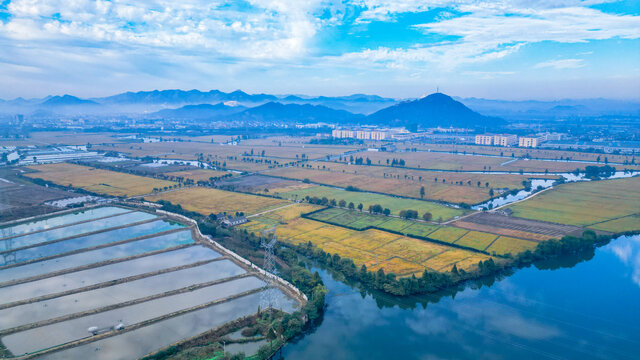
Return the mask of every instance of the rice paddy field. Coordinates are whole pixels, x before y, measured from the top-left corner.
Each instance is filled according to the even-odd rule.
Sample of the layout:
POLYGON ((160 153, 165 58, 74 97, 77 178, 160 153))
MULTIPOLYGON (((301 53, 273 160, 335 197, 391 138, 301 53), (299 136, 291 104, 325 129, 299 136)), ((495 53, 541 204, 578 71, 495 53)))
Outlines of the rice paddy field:
MULTIPOLYGON (((594 164, 587 163, 533 160, 518 159, 514 160, 507 158, 480 156, 475 156, 469 153, 465 154, 461 153, 455 154, 440 152, 432 152, 421 151, 417 152, 370 152, 361 155, 369 158, 373 164, 379 164, 384 165, 388 159, 390 162, 394 159, 404 159, 407 167, 426 169, 448 170, 461 171, 503 171, 518 172, 521 170, 525 172, 538 172, 543 173, 548 170, 550 172, 566 172, 573 171, 577 168, 584 169, 586 166, 594 164)), ((634 168, 632 165, 628 168, 634 168)))
POLYGON ((507 207, 513 211, 513 216, 525 218, 587 227, 614 232, 640 230, 640 217, 636 215, 640 212, 640 177, 619 179, 563 184, 532 198, 507 207))
MULTIPOLYGON (((604 163, 605 156, 609 162, 624 163, 625 161, 629 163, 634 159, 634 156, 610 154, 602 154, 586 152, 545 149, 530 149, 515 147, 482 146, 478 145, 442 144, 411 144, 411 148, 415 148, 428 151, 432 150, 437 151, 483 154, 487 155, 512 157, 524 157, 527 155, 532 158, 557 160, 566 159, 581 161, 597 161, 600 157, 600 161, 604 163)), ((640 160, 636 158, 636 163, 640 160)))
POLYGON ((329 155, 336 155, 346 151, 357 150, 353 147, 312 145, 308 144, 290 144, 286 146, 270 145, 231 145, 201 142, 186 142, 158 142, 152 143, 114 144, 97 148, 106 151, 110 150, 122 152, 134 157, 151 156, 155 158, 165 158, 191 160, 197 160, 199 156, 207 160, 224 160, 230 157, 252 157, 258 159, 262 157, 278 159, 282 162, 299 159, 317 159, 324 158, 329 155))
MULTIPOLYGON (((208 246, 194 236, 191 228, 154 214, 118 207, 102 207, 34 219, 4 227, 0 236, 2 260, 0 267, 0 339, 2 348, 13 356, 28 355, 48 359, 135 359, 256 312, 265 286, 264 280, 227 257, 226 250, 208 246), (140 219, 144 219, 144 228, 140 226, 140 219), (19 240, 29 238, 29 243, 19 240)), ((272 289, 279 308, 286 312, 293 312, 300 304, 279 289, 272 289)))
MULTIPOLYGON (((357 266, 364 264, 373 271, 382 268, 386 272, 392 272, 400 276, 407 276, 421 273, 425 268, 441 271, 449 271, 455 262, 460 269, 473 270, 479 261, 489 259, 487 255, 467 250, 449 247, 441 244, 413 238, 376 229, 358 231, 337 225, 329 224, 300 217, 301 214, 320 209, 319 206, 307 204, 295 204, 295 205, 252 218, 250 222, 240 227, 258 234, 277 225, 276 230, 279 240, 295 244, 311 242, 329 253, 352 259, 357 266)), ((374 216, 338 209, 329 209, 318 213, 322 220, 334 217, 353 227, 368 225, 364 221, 372 222, 372 218, 380 218, 378 224, 396 230, 413 225, 401 219, 374 216)), ((420 222, 419 226, 424 233, 432 232, 439 227, 420 222)))
POLYGON ((381 215, 374 215, 366 213, 332 208, 310 214, 308 218, 358 230, 362 230, 372 227, 383 230, 399 232, 409 237, 425 238, 467 248, 471 250, 484 252, 490 254, 504 255, 508 253, 515 254, 528 249, 533 250, 537 245, 539 241, 505 236, 489 232, 476 231, 450 226, 440 226, 420 221, 416 221, 397 218, 392 218, 381 215), (494 242, 499 243, 494 247, 494 242))
MULTIPOLYGON (((434 182, 434 178, 420 180, 416 179, 374 177, 369 175, 329 170, 321 170, 296 167, 289 167, 267 170, 265 174, 300 180, 308 179, 314 183, 340 187, 355 186, 363 190, 367 191, 421 199, 420 190, 422 186, 426 189, 424 199, 450 202, 455 203, 465 202, 469 204, 475 204, 490 199, 490 187, 486 187, 483 182, 479 188, 476 181, 470 184, 455 185, 448 182, 442 182, 443 177, 450 179, 454 176, 453 173, 427 173, 439 180, 434 182)), ((367 168, 381 172, 383 168, 377 168, 362 166, 358 168, 367 168)), ((474 179, 478 174, 470 174, 474 179)))
MULTIPOLYGON (((417 210, 421 217, 425 212, 430 212, 434 219, 448 220, 454 217, 466 214, 465 210, 449 207, 433 202, 412 199, 400 198, 387 195, 371 193, 347 191, 342 189, 325 186, 312 186, 304 188, 292 190, 277 194, 279 196, 293 200, 300 200, 305 198, 306 196, 333 199, 337 201, 344 200, 347 204, 352 201, 356 206, 361 202, 366 210, 369 205, 379 204, 384 208, 389 208, 392 214, 397 215, 402 210, 417 210)), ((276 193, 275 189, 269 192, 276 193)))
POLYGON ((162 188, 177 185, 177 183, 169 181, 134 175, 99 169, 91 167, 65 163, 29 166, 29 168, 36 171, 24 174, 24 176, 32 178, 38 178, 49 181, 62 186, 71 186, 84 189, 95 193, 116 196, 136 196, 150 193, 154 191, 154 188, 162 188))
POLYGON ((174 204, 180 204, 184 209, 206 215, 213 213, 227 212, 229 214, 234 214, 237 212, 243 212, 247 216, 290 204, 290 202, 286 200, 272 198, 201 187, 193 187, 173 191, 154 194, 144 198, 150 201, 166 200, 174 204))
MULTIPOLYGON (((337 172, 341 172, 357 174, 380 178, 393 178, 420 182, 424 183, 428 182, 450 184, 456 184, 461 182, 465 185, 470 185, 476 187, 479 181, 482 188, 486 186, 487 181, 490 188, 499 189, 503 188, 514 189, 519 189, 523 188, 522 181, 530 178, 531 176, 515 174, 498 174, 436 171, 409 169, 401 167, 381 166, 372 166, 348 164, 337 162, 324 162, 318 161, 313 163, 313 168, 337 172)), ((536 178, 544 178, 555 179, 559 176, 536 175, 536 178)))

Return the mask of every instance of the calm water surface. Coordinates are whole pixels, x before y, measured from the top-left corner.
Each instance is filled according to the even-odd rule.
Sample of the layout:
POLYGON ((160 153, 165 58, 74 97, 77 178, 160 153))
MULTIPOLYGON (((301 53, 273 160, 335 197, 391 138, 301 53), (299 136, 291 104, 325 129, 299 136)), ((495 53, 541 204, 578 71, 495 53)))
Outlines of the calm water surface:
POLYGON ((519 270, 514 275, 500 279, 487 279, 484 284, 476 284, 456 293, 396 300, 387 296, 363 294, 324 271, 319 271, 329 289, 326 312, 319 326, 300 339, 284 348, 282 355, 287 359, 536 359, 640 359, 640 236, 616 238, 608 245, 580 258, 567 258, 519 270))

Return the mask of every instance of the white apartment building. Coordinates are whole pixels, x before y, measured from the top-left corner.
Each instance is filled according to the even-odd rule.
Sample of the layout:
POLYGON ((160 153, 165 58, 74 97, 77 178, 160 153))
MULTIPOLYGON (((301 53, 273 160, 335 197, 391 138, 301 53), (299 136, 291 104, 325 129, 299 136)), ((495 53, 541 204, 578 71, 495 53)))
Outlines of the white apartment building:
POLYGON ((475 144, 480 145, 493 145, 494 137, 493 135, 489 134, 482 134, 480 135, 476 135, 475 138, 475 144))
POLYGON ((336 129, 332 130, 332 137, 337 138, 355 138, 355 132, 352 130, 339 129, 336 129))
POLYGON ((364 140, 384 140, 389 137, 387 131, 371 130, 355 130, 337 129, 333 129, 332 132, 332 137, 337 138, 354 138, 364 140))
POLYGON ((519 147, 523 147, 534 148, 539 146, 541 142, 541 139, 537 137, 520 137, 519 140, 519 147))
POLYGON ((513 145, 518 144, 518 138, 516 135, 506 134, 498 134, 493 136, 493 144, 497 146, 509 146, 513 145))

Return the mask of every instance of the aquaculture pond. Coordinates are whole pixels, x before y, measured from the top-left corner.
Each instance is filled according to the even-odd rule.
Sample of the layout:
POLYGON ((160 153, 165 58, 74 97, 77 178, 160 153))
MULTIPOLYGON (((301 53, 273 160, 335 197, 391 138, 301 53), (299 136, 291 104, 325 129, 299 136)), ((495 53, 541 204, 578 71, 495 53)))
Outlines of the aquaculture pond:
POLYGON ((185 230, 162 235, 156 236, 112 246, 66 256, 56 257, 49 260, 45 260, 22 265, 14 264, 18 266, 2 269, 0 272, 0 284, 9 281, 23 279, 39 275, 111 260, 128 257, 172 247, 186 244, 193 243, 190 231, 185 230))
POLYGON ((567 257, 516 271, 513 275, 499 279, 485 279, 483 283, 471 284, 464 289, 436 295, 399 299, 377 294, 364 294, 324 270, 318 270, 329 289, 326 312, 318 325, 307 334, 285 347, 282 353, 285 359, 533 359, 638 359, 640 352, 640 235, 616 238, 608 245, 580 257, 567 257))
POLYGON ((59 216, 55 216, 24 223, 18 225, 2 227, 0 230, 0 237, 14 236, 36 231, 41 231, 64 225, 110 216, 129 212, 132 210, 116 207, 100 207, 66 214, 59 216))
POLYGON ((183 339, 191 337, 235 319, 256 313, 260 307, 263 291, 269 291, 277 298, 285 311, 293 311, 299 304, 279 289, 266 290, 267 282, 235 260, 221 247, 209 247, 207 238, 193 238, 194 229, 151 213, 112 207, 106 207, 13 225, 0 242, 0 327, 2 348, 17 356, 27 353, 37 353, 45 357, 69 359, 76 358, 134 359, 183 339), (105 333, 109 336, 93 343, 92 336, 105 333), (62 344, 76 347, 60 349, 62 344))

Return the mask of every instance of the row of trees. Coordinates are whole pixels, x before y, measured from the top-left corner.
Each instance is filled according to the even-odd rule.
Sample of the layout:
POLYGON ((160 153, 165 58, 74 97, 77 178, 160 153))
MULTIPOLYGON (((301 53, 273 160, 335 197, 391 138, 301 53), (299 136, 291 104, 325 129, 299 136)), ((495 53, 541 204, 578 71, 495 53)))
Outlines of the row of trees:
POLYGON ((393 273, 385 273, 381 268, 374 272, 368 270, 365 264, 358 268, 351 259, 342 258, 337 254, 328 254, 310 242, 298 245, 294 248, 299 252, 338 272, 342 273, 346 278, 357 281, 369 288, 400 296, 423 293, 433 293, 453 286, 468 280, 509 271, 511 268, 527 266, 534 262, 560 256, 594 251, 595 247, 606 244, 610 239, 602 236, 598 237, 592 230, 586 230, 581 237, 566 236, 559 240, 555 239, 540 242, 534 251, 529 250, 515 255, 508 254, 506 259, 501 259, 499 264, 491 258, 480 262, 471 271, 459 270, 455 264, 448 272, 438 272, 425 269, 419 277, 414 276, 399 278, 393 273))
MULTIPOLYGON (((335 207, 346 208, 350 210, 354 210, 357 209, 362 212, 365 206, 360 202, 357 206, 352 202, 347 203, 344 199, 338 201, 335 199, 329 199, 326 197, 314 197, 306 196, 305 200, 312 204, 335 207)), ((389 208, 385 208, 379 204, 370 204, 367 211, 372 214, 381 214, 387 216, 391 215, 391 210, 389 208)), ((409 209, 407 210, 403 210, 398 213, 400 217, 408 219, 418 219, 419 215, 418 211, 409 209)), ((423 220, 428 221, 432 221, 432 214, 429 212, 425 212, 422 216, 423 220)))

